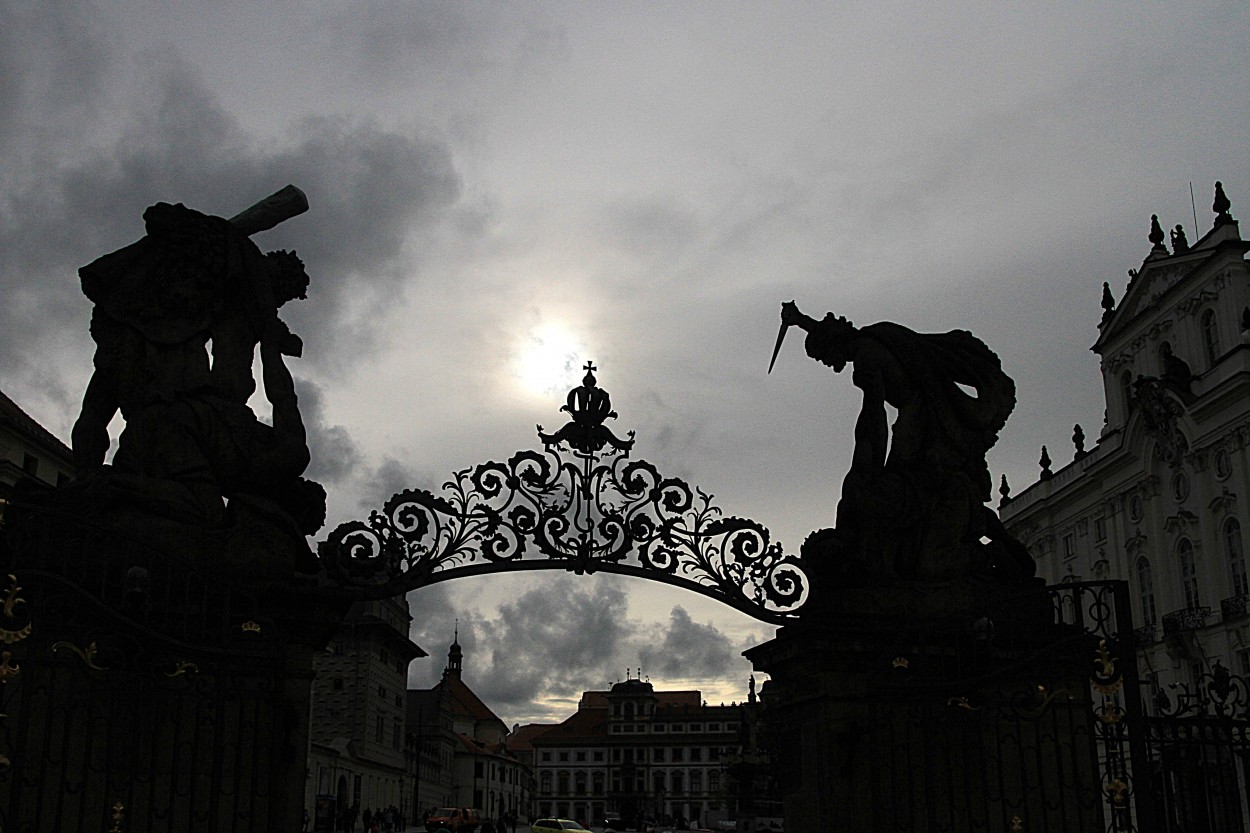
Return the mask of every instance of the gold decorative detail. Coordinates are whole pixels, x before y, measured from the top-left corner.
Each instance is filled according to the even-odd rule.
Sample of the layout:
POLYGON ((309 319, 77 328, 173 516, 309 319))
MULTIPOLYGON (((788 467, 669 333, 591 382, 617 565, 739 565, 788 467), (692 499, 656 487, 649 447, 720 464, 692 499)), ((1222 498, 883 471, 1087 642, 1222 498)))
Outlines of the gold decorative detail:
POLYGON ((892 667, 895 669, 909 669, 909 660, 903 656, 897 656, 892 662, 892 667))
POLYGON ((1068 689, 1061 689, 1051 692, 1044 684, 1037 684, 1037 690, 1040 701, 1038 708, 1043 709, 1056 699, 1064 695, 1069 695, 1068 689))
POLYGON ((92 641, 85 650, 79 648, 71 643, 64 641, 58 641, 52 645, 53 653, 61 648, 66 648, 78 655, 89 668, 99 671, 108 671, 107 667, 98 665, 95 661, 96 656, 98 652, 98 647, 96 642, 92 641))
POLYGON ((18 593, 21 589, 14 574, 9 574, 8 577, 12 584, 6 595, 6 598, 3 605, 3 614, 6 619, 12 620, 15 618, 14 611, 15 605, 25 601, 18 596, 18 593))
POLYGON ((4 521, 5 510, 7 506, 7 500, 0 498, 0 527, 3 527, 4 521))
POLYGON ((1127 805, 1129 788, 1127 784, 1121 779, 1116 779, 1109 784, 1104 788, 1112 802, 1118 809, 1127 805))
POLYGON ((1124 711, 1116 704, 1108 698, 1104 698, 1103 706, 1098 715, 1098 719, 1105 724, 1116 724, 1120 723, 1124 716, 1124 711))
POLYGON ((965 696, 950 697, 946 704, 949 706, 955 706, 970 711, 975 711, 981 709, 979 707, 971 705, 969 698, 965 696))
POLYGON ((1020 833, 1024 830, 1023 825, 1023 820, 1021 816, 1017 815, 1011 818, 1010 833, 1020 833))
MULTIPOLYGON (((24 604, 25 600, 18 595, 21 588, 17 583, 17 579, 15 575, 9 573, 8 578, 11 583, 5 594, 3 605, 0 609, 5 620, 9 622, 18 621, 14 610, 18 604, 24 604)), ((29 636, 32 630, 31 622, 15 630, 0 626, 0 641, 8 644, 12 644, 29 636)))
POLYGON ((32 625, 29 623, 20 629, 15 631, 0 628, 0 642, 7 644, 13 644, 29 636, 32 631, 32 625))
POLYGON ((199 673, 199 668, 195 663, 183 660, 177 662, 174 671, 167 673, 165 676, 172 678, 189 673, 199 673))
POLYGON ((112 825, 109 829, 108 833, 121 833, 121 824, 124 813, 124 805, 118 799, 112 807, 113 815, 113 821, 112 825))
POLYGON ((262 629, 259 623, 249 620, 241 625, 243 632, 260 633, 262 629))
POLYGON ((0 656, 0 684, 6 684, 10 678, 17 675, 20 671, 20 666, 11 664, 12 653, 5 649, 0 656))

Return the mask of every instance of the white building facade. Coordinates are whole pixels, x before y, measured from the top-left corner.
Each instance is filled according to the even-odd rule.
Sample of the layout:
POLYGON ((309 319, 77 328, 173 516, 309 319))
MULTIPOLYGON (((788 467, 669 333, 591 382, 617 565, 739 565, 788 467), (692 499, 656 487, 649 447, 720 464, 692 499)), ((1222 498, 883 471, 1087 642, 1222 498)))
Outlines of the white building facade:
POLYGON ((1147 703, 1174 682, 1192 685, 1218 662, 1235 673, 1250 674, 1250 595, 1245 550, 1250 494, 1250 270, 1244 257, 1250 244, 1242 240, 1217 182, 1214 225, 1191 246, 1178 225, 1173 231, 1170 251, 1158 221, 1152 219, 1151 250, 1117 305, 1104 284, 1104 313, 1093 350, 1100 356, 1106 406, 1105 422, 1094 446, 1087 451, 1075 433, 1073 461, 1052 473, 1046 465, 1039 481, 999 506, 1006 527, 1028 546, 1047 582, 1104 579, 1126 579, 1131 590, 1143 692, 1147 703))
POLYGON ((539 816, 572 818, 592 825, 607 816, 619 817, 630 823, 644 817, 664 823, 687 821, 693 825, 725 812, 730 797, 725 769, 727 761, 740 753, 743 706, 707 705, 699 691, 657 691, 649 682, 631 679, 616 684, 608 691, 585 691, 576 714, 532 739, 535 756, 535 813, 539 816))

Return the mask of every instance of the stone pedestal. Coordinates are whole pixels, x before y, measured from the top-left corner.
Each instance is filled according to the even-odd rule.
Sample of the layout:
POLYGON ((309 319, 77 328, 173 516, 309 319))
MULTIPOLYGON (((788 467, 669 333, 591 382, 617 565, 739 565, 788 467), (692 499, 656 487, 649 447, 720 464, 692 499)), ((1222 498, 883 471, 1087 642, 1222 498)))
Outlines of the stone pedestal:
POLYGON ((0 591, 0 631, 6 650, 0 666, 0 816, 6 830, 255 831, 298 830, 302 820, 309 732, 309 703, 314 653, 340 624, 349 602, 337 593, 319 590, 311 579, 278 581, 249 575, 238 567, 214 571, 203 560, 193 563, 70 516, 11 504, 0 537, 0 577, 11 575, 0 591))
POLYGON ((927 615, 872 615, 866 598, 842 606, 860 609, 855 616, 831 616, 818 623, 783 627, 773 640, 745 652, 755 668, 772 676, 763 690, 766 737, 771 738, 773 764, 785 792, 786 829, 792 833, 885 833, 889 831, 1104 831, 1093 729, 1094 711, 1086 672, 1096 646, 1070 630, 1051 624, 1048 596, 1042 591, 958 616, 934 601, 927 615))

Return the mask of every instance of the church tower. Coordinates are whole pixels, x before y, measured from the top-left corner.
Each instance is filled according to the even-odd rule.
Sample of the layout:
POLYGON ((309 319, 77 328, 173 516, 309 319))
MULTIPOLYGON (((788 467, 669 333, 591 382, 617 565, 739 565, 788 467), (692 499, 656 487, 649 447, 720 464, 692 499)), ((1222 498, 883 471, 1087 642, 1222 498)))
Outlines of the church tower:
POLYGON ((448 676, 461 677, 463 656, 461 647, 458 641, 458 624, 457 624, 453 641, 449 649, 447 666, 444 672, 444 677, 448 676))

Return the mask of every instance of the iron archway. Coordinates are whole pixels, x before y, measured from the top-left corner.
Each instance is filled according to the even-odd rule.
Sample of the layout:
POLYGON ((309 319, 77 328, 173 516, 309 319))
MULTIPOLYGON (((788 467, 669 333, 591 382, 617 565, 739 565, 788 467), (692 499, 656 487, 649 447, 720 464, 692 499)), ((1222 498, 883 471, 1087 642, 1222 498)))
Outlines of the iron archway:
POLYGON ((794 622, 809 593, 810 583, 796 556, 787 554, 764 526, 750 519, 725 515, 709 494, 679 478, 666 477, 650 462, 630 459, 635 433, 621 440, 604 423, 615 417, 608 393, 597 385, 594 365, 588 362, 582 384, 570 390, 563 408, 572 419, 554 434, 537 431, 544 450, 517 451, 505 462, 490 461, 455 473, 439 494, 412 488, 395 494, 367 519, 341 523, 318 548, 332 579, 369 598, 382 598, 458 577, 525 570, 563 569, 582 575, 601 571, 658 581, 702 594, 768 623, 794 622))

